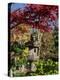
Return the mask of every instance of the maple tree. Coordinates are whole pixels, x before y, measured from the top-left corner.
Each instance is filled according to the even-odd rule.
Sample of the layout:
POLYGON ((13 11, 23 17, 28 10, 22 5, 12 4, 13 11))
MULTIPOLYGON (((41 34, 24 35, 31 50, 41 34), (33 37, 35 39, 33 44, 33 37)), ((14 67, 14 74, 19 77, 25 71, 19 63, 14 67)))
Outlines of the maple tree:
MULTIPOLYGON (((58 18, 58 6, 54 6, 50 5, 51 6, 46 5, 32 4, 28 4, 24 7, 23 11, 22 9, 18 9, 10 13, 10 17, 11 15, 10 20, 11 25, 10 26, 11 28, 19 24, 23 23, 32 25, 33 28, 37 28, 41 30, 42 31, 44 31, 49 32, 51 29, 51 27, 48 27, 52 24, 49 24, 49 20, 51 22, 56 22, 56 21, 58 18)), ((54 26, 54 23, 53 24, 54 26)))

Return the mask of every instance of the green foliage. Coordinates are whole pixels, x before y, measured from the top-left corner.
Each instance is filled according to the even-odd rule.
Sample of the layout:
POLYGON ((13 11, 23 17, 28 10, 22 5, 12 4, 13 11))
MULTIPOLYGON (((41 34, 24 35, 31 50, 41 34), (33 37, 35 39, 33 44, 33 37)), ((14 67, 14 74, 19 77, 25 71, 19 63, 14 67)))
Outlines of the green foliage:
POLYGON ((16 53, 20 53, 20 55, 23 51, 24 48, 25 50, 25 46, 21 44, 21 45, 18 43, 17 42, 13 43, 13 44, 10 48, 10 50, 15 52, 16 53))
POLYGON ((37 68, 36 73, 39 75, 43 75, 54 74, 58 74, 58 62, 56 62, 50 59, 46 60, 48 61, 42 60, 40 60, 37 65, 37 68))
MULTIPOLYGON (((35 62, 37 70, 35 72, 22 73, 22 72, 18 72, 15 70, 15 68, 12 69, 15 70, 16 73, 14 74, 14 76, 18 77, 18 76, 37 76, 37 75, 51 75, 51 74, 58 74, 58 62, 56 62, 50 59, 48 59, 47 61, 43 60, 40 59, 38 62, 35 62)), ((24 60, 22 60, 22 63, 24 63, 24 60)), ((21 62, 19 63, 21 65, 21 62)), ((25 62, 26 62, 26 61, 25 62)), ((26 63, 25 63, 26 64, 26 63)))
POLYGON ((26 64, 27 61, 26 58, 21 58, 19 61, 19 63, 20 65, 25 64, 26 64))
POLYGON ((53 47, 54 46, 55 55, 57 52, 58 54, 58 29, 59 28, 55 27, 53 33, 54 43, 53 47))

